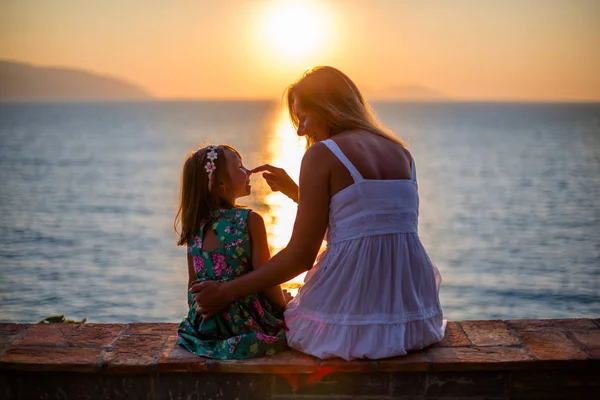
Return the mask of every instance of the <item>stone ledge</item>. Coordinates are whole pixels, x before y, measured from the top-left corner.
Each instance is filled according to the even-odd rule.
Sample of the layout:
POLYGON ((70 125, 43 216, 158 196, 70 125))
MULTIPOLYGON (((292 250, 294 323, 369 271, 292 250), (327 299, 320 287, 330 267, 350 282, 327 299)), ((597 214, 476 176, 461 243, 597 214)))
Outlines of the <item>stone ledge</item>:
POLYGON ((381 360, 363 360, 347 361, 339 359, 322 360, 291 350, 275 356, 241 360, 214 360, 195 356, 176 344, 176 323, 89 324, 0 324, 0 370, 130 374, 197 372, 260 374, 284 373, 299 374, 314 374, 323 371, 351 373, 404 372, 509 371, 575 368, 580 369, 597 368, 600 364, 600 324, 598 320, 585 319, 555 320, 465 321, 448 322, 445 339, 429 348, 400 357, 381 360))
POLYGON ((389 359, 345 361, 340 359, 322 360, 291 350, 275 356, 241 360, 213 360, 195 356, 176 344, 176 324, 158 323, 62 325, 0 324, 0 398, 9 400, 34 398, 143 399, 153 400, 183 398, 264 400, 417 399, 577 399, 600 398, 600 320, 584 319, 559 320, 471 321, 449 322, 444 340, 424 350, 389 359))

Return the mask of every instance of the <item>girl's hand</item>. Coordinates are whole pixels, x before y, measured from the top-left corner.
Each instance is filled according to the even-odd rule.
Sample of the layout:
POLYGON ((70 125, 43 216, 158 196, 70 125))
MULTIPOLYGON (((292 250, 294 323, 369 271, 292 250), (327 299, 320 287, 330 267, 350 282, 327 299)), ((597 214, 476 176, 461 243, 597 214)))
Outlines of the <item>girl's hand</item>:
POLYGON ((283 289, 282 292, 286 304, 293 300, 294 299, 294 295, 293 297, 290 292, 285 289, 283 289))
POLYGON ((229 305, 233 300, 229 298, 226 288, 226 284, 213 281, 195 281, 190 288, 189 291, 193 296, 196 303, 196 310, 204 318, 210 318, 218 312, 229 305))
POLYGON ((291 199, 295 202, 298 202, 298 186, 287 173, 284 169, 272 166, 268 164, 265 164, 253 169, 250 173, 255 173, 265 171, 262 175, 273 192, 274 191, 279 191, 291 199))

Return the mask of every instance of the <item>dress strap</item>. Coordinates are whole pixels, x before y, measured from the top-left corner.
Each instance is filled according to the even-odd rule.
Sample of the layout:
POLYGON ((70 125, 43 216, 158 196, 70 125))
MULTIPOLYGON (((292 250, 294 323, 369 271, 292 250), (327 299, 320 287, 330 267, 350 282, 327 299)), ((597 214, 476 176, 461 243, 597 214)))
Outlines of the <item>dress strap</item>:
POLYGON ((414 182, 416 182, 416 170, 415 166, 414 159, 411 158, 411 180, 414 182))
POLYGON ((364 180, 362 176, 356 168, 349 160, 334 141, 330 139, 328 139, 321 142, 327 146, 330 150, 344 165, 348 170, 352 177, 355 182, 364 180))

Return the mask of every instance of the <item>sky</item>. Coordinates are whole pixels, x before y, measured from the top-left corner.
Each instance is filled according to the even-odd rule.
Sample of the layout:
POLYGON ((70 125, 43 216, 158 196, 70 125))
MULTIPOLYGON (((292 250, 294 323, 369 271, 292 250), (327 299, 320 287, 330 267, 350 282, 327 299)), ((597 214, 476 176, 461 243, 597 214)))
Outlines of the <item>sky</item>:
POLYGON ((0 0, 0 58, 43 66, 59 66, 83 69, 123 79, 141 86, 157 98, 209 98, 213 99, 258 98, 279 99, 286 86, 299 78, 305 69, 318 65, 333 65, 348 74, 369 98, 385 99, 407 94, 453 100, 477 101, 530 100, 553 101, 600 101, 600 0, 320 0, 168 0, 0 0))

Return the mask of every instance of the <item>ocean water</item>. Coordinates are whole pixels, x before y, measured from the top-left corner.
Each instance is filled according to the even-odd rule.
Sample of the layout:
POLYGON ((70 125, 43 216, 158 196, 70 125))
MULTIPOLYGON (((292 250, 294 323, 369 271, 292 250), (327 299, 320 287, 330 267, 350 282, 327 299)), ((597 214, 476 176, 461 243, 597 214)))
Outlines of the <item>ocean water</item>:
MULTIPOLYGON (((185 248, 177 247, 173 227, 181 166, 186 153, 202 143, 229 143, 240 151, 248 168, 267 162, 282 166, 296 177, 304 145, 293 133, 279 104, 268 102, 146 102, 138 103, 0 103, 0 321, 34 322, 49 315, 62 314, 75 319, 86 317, 92 322, 179 321, 186 312, 187 269, 185 248)), ((384 123, 407 141, 415 159, 421 199, 419 234, 428 252, 442 273, 441 301, 447 319, 598 317, 600 313, 600 104, 560 104, 374 103, 374 108, 384 123)), ((295 205, 280 194, 272 194, 258 176, 252 178, 253 194, 242 201, 264 215, 274 252, 287 242, 295 214, 295 205)))

